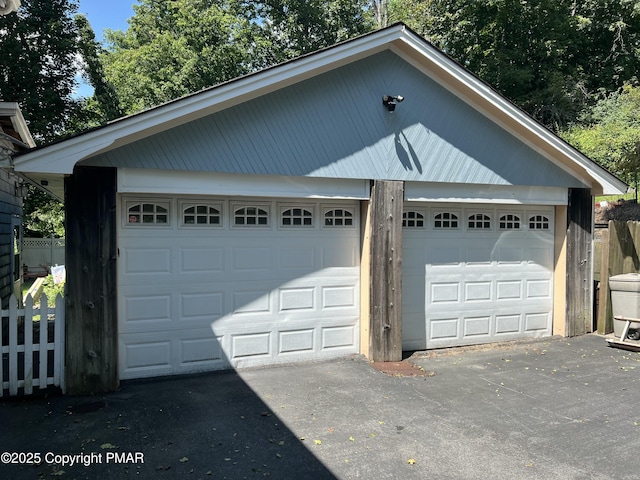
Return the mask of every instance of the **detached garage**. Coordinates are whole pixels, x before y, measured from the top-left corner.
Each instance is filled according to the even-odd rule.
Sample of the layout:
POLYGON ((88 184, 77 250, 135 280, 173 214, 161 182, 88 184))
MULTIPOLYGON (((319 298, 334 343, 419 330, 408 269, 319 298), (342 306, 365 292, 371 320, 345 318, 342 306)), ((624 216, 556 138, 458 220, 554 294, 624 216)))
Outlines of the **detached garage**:
POLYGON ((376 361, 399 360, 404 350, 437 348, 552 335, 571 336, 591 331, 591 249, 593 194, 625 192, 627 186, 530 118, 507 100, 405 26, 398 24, 277 66, 211 88, 15 157, 12 166, 18 173, 65 199, 67 216, 66 385, 71 394, 117 389, 118 380, 326 358, 358 353, 376 361))

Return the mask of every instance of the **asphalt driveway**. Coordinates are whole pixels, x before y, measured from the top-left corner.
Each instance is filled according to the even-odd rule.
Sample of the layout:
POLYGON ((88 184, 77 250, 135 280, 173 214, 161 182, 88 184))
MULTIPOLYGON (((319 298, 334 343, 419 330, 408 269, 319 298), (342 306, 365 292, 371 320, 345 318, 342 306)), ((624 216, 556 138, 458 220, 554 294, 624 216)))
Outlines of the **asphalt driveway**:
POLYGON ((383 374, 360 356, 331 361, 124 383, 119 392, 103 396, 43 398, 0 402, 0 478, 15 479, 225 478, 328 479, 635 479, 640 477, 640 416, 637 412, 640 405, 640 354, 608 347, 602 336, 588 335, 571 339, 554 338, 531 342, 414 354, 403 367, 383 374))

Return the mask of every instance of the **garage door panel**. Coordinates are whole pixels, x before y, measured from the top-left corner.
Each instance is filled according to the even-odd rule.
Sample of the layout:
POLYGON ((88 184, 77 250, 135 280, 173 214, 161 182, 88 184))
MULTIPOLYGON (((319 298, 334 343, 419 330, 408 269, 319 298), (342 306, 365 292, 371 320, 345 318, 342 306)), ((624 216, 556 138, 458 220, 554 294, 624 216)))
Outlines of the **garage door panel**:
POLYGON ((224 292, 207 291, 200 293, 194 293, 182 294, 180 297, 180 319, 200 319, 204 318, 209 319, 213 316, 218 317, 223 314, 225 305, 224 296, 224 292))
POLYGON ((511 300, 518 299, 522 298, 523 286, 522 280, 518 279, 508 279, 504 280, 496 280, 496 300, 511 300))
POLYGON ((359 247, 351 246, 352 247, 340 248, 323 248, 321 251, 321 261, 320 268, 351 268, 356 267, 359 263, 359 255, 358 253, 359 247))
POLYGON ((319 262, 317 258, 317 249, 312 246, 308 245, 306 246, 291 246, 287 248, 280 248, 278 258, 280 270, 313 271, 319 262))
MULTIPOLYGON (((481 231, 466 228, 466 222, 458 222, 458 228, 449 230, 435 230, 431 221, 422 229, 404 229, 403 265, 412 265, 408 271, 403 272, 403 348, 432 348, 490 342, 505 338, 550 335, 553 304, 553 230, 532 233, 525 230, 502 232, 494 225, 481 231)), ((484 211, 492 219, 511 210, 522 219, 528 217, 524 207, 497 207, 487 205, 467 210, 456 205, 456 213, 463 219, 477 209, 484 211)), ((553 209, 547 209, 545 215, 552 219, 553 209)), ((436 212, 446 211, 447 207, 437 206, 436 212)), ((430 212, 429 206, 424 205, 424 212, 430 212)))
POLYGON ((481 315, 479 316, 468 316, 463 318, 463 333, 462 331, 463 338, 480 337, 489 337, 492 332, 492 319, 490 315, 481 315))
POLYGON ((180 267, 180 272, 187 274, 193 273, 200 274, 217 274, 225 269, 225 253, 224 249, 217 247, 198 247, 196 248, 180 248, 180 255, 181 260, 180 267))
POLYGON ((326 326, 321 329, 321 337, 322 339, 321 350, 350 349, 352 345, 356 342, 356 332, 355 325, 341 325, 339 326, 326 326))
POLYGON ((313 311, 317 304, 316 299, 315 288, 305 286, 303 287, 299 287, 283 288, 279 289, 279 312, 304 312, 313 311))
POLYGON ((127 316, 128 323, 143 322, 171 322, 172 301, 170 294, 144 295, 135 296, 126 296, 124 299, 124 305, 127 316))
POLYGON ((128 248, 125 252, 125 260, 124 265, 126 274, 131 275, 147 275, 170 274, 172 270, 172 248, 150 248, 142 246, 138 248, 128 248))
POLYGON ((316 339, 316 328, 308 328, 304 329, 300 328, 300 329, 280 331, 278 333, 278 352, 282 354, 300 352, 312 353, 315 349, 316 339))
POLYGON ((213 335, 211 329, 182 330, 182 338, 177 338, 169 331, 165 331, 140 334, 121 334, 119 342, 120 379, 139 378, 185 372, 193 372, 221 368, 228 364, 221 347, 221 339, 213 335))
POLYGON ((546 312, 542 312, 540 313, 529 313, 525 314, 525 322, 524 326, 525 332, 543 332, 549 334, 551 333, 549 328, 550 320, 550 313, 546 312))
POLYGON ((357 302, 357 293, 354 283, 346 285, 341 285, 325 286, 321 287, 321 306, 322 310, 350 309, 356 314, 358 307, 357 302))
MULTIPOLYGON (((359 238, 357 202, 351 202, 354 213, 354 226, 324 228, 317 218, 312 228, 278 228, 277 217, 271 218, 270 226, 245 228, 228 226, 228 221, 212 228, 180 228, 180 221, 173 221, 170 228, 144 228, 138 225, 121 229, 119 237, 119 327, 122 350, 120 370, 123 378, 169 374, 237 366, 259 365, 304 359, 324 358, 358 351, 359 293, 359 238), (133 266, 128 265, 129 260, 141 252, 133 266), (149 362, 144 363, 145 352, 149 353, 149 362)), ((278 212, 277 202, 265 201, 271 212, 278 212)), ((322 202, 311 207, 312 211, 321 212, 322 202)))
POLYGON ((198 331, 194 331, 191 339, 188 334, 178 340, 177 344, 180 350, 179 355, 181 367, 190 364, 199 364, 223 361, 222 349, 218 338, 212 335, 210 331, 206 331, 206 337, 196 335, 198 331))
POLYGON ((508 314, 496 315, 496 335, 514 334, 518 334, 521 332, 521 328, 522 320, 521 322, 522 315, 514 313, 515 314, 508 314))

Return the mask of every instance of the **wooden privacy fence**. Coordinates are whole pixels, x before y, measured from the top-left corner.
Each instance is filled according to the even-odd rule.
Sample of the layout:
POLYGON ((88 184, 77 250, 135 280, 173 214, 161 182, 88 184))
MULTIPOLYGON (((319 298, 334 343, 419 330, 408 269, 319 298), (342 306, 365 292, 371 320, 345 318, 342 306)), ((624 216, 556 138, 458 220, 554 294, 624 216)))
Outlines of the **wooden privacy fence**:
POLYGON ((17 299, 12 296, 7 310, 1 310, 0 342, 2 355, 2 362, 0 370, 0 397, 6 395, 13 396, 21 394, 28 395, 34 393, 34 389, 44 389, 50 386, 60 387, 64 393, 64 302, 62 296, 58 295, 53 305, 49 307, 47 296, 41 295, 39 306, 35 306, 32 296, 27 296, 24 308, 19 308, 17 299))
POLYGON ((600 233, 600 242, 601 250, 599 274, 600 278, 597 317, 597 331, 601 334, 607 334, 613 332, 613 321, 609 283, 609 277, 620 274, 640 272, 640 222, 630 221, 608 221, 608 229, 603 229, 600 233))

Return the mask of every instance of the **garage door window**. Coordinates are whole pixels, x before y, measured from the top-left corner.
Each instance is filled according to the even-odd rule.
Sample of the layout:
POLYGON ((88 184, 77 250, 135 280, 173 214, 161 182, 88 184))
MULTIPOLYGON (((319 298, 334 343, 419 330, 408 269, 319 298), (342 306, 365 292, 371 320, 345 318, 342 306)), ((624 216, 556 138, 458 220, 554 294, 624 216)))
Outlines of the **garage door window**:
POLYGON ((439 229, 458 229, 458 215, 454 213, 450 212, 443 212, 435 215, 434 220, 434 228, 439 229))
POLYGON ((219 205, 214 205, 202 203, 184 203, 181 205, 182 209, 182 224, 188 226, 220 226, 222 221, 221 208, 219 205))
POLYGON ((484 230, 491 229, 491 221, 489 216, 485 214, 473 214, 468 217, 468 229, 478 230, 482 229, 484 230))
POLYGON ((534 230, 549 230, 549 218, 543 215, 534 215, 529 218, 529 229, 534 230))
POLYGON ((309 208, 295 207, 293 208, 283 207, 281 213, 281 226, 286 227, 309 227, 313 226, 313 213, 309 208))
POLYGON ((509 214, 505 214, 500 217, 499 224, 499 228, 502 230, 516 230, 520 229, 521 221, 519 215, 509 214))
POLYGON ((408 211, 403 213, 403 217, 402 226, 406 228, 423 228, 425 224, 424 220, 424 216, 421 212, 415 211, 408 211))
POLYGON ((157 203, 137 202, 131 201, 127 203, 127 220, 128 224, 159 225, 167 225, 169 222, 169 207, 168 203, 157 203))
POLYGON ((325 210, 324 215, 324 227, 334 227, 353 226, 354 219, 354 215, 353 210, 344 208, 338 208, 332 209, 325 210))
POLYGON ((269 226, 269 216, 268 207, 256 206, 245 206, 245 207, 234 208, 234 226, 269 226))

